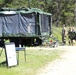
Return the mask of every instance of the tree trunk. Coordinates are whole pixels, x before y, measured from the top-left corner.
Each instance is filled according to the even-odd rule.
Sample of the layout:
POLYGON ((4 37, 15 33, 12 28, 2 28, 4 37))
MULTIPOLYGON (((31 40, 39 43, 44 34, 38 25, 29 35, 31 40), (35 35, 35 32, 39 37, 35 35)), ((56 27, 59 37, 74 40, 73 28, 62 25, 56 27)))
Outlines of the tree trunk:
POLYGON ((59 1, 57 0, 57 15, 56 24, 57 28, 59 25, 59 1))
POLYGON ((74 21, 75 19, 75 27, 76 25, 76 0, 75 1, 75 11, 74 9, 75 16, 74 21))

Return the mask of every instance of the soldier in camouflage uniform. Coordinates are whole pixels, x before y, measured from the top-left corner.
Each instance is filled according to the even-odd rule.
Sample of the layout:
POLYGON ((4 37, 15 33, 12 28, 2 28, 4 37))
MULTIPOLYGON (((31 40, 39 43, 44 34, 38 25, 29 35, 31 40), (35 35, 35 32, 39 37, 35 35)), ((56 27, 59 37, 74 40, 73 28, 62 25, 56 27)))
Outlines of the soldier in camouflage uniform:
POLYGON ((65 44, 66 44, 66 39, 67 31, 65 25, 63 25, 62 32, 62 43, 65 44))
POLYGON ((71 39, 72 39, 71 33, 72 35, 72 29, 73 28, 69 27, 68 34, 68 42, 70 46, 72 41, 71 39))
POLYGON ((73 41, 76 40, 76 30, 75 32, 74 27, 71 28, 69 28, 68 33, 68 35, 69 45, 74 45, 75 42, 73 41))

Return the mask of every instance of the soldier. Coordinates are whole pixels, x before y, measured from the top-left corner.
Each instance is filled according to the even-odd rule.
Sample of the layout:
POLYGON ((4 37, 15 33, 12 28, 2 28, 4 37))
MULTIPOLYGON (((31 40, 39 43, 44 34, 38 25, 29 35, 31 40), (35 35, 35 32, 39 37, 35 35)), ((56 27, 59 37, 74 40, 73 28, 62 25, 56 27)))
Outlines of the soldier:
POLYGON ((72 35, 72 29, 73 28, 69 27, 68 34, 68 42, 70 46, 72 41, 71 39, 72 39, 71 33, 72 35))
POLYGON ((72 28, 70 27, 68 31, 68 39, 69 45, 72 45, 72 47, 75 43, 75 38, 76 40, 75 34, 76 36, 76 32, 73 26, 72 28))
POLYGON ((75 34, 76 36, 76 32, 73 26, 72 29, 72 37, 71 42, 73 46, 75 43, 76 37, 75 34))
POLYGON ((63 25, 62 32, 62 40, 63 44, 66 44, 66 38, 67 32, 66 27, 67 26, 63 25))

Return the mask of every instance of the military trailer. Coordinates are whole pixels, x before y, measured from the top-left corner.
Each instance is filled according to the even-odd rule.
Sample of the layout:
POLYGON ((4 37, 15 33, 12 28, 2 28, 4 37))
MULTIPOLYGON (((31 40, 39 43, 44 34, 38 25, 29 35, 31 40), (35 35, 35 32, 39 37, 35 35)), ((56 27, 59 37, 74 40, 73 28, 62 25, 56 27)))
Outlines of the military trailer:
POLYGON ((18 46, 19 46, 20 43, 23 47, 24 44, 25 46, 28 45, 38 45, 42 44, 41 36, 42 37, 48 36, 50 35, 52 30, 51 31, 52 27, 51 29, 52 25, 52 14, 48 13, 45 12, 39 9, 35 8, 29 8, 31 9, 27 8, 14 9, 6 8, 1 8, 0 11, 0 46, 3 46, 4 43, 2 42, 5 40, 10 40, 10 42, 15 42, 15 45, 18 46))

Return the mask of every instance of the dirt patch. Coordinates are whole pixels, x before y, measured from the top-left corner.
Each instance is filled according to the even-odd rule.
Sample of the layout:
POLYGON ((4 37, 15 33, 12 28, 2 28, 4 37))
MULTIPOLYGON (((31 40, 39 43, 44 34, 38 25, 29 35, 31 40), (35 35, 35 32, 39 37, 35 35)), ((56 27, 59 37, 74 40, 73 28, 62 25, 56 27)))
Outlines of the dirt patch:
POLYGON ((62 46, 58 47, 58 49, 62 49, 67 51, 61 56, 61 59, 58 59, 52 62, 51 62, 47 64, 49 65, 45 66, 38 71, 37 75, 76 75, 76 46, 62 46))

